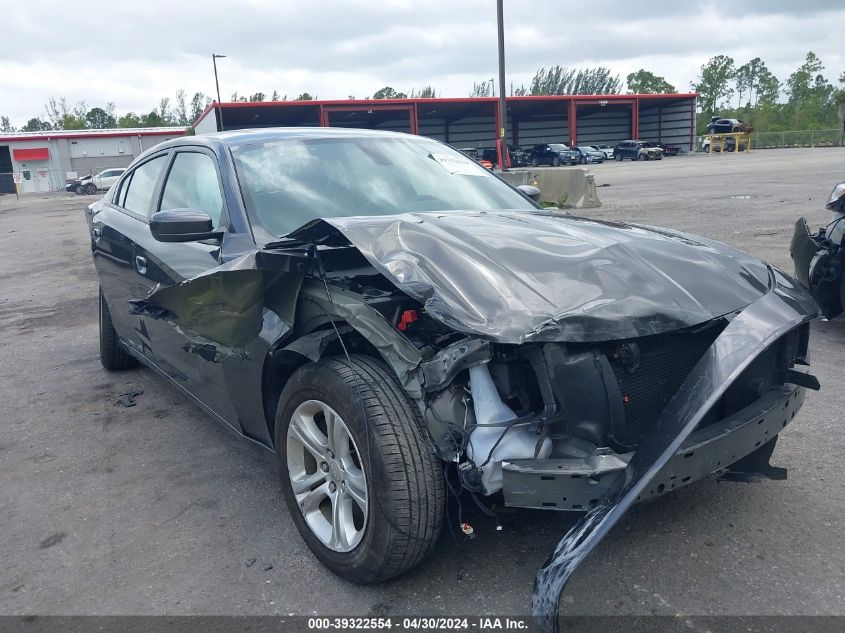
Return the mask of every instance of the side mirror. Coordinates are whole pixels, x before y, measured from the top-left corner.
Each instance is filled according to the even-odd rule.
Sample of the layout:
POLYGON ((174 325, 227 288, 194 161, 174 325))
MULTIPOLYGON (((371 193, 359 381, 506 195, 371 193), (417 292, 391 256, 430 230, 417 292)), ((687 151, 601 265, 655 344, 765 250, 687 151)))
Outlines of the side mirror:
POLYGON ((540 189, 531 185, 519 185, 515 188, 526 196, 534 201, 539 203, 540 201, 541 192, 540 189))
POLYGON ((162 242, 185 242, 219 238, 223 235, 223 231, 214 231, 213 222, 210 216, 205 211, 194 209, 187 209, 183 208, 159 211, 150 218, 150 230, 155 239, 162 242))

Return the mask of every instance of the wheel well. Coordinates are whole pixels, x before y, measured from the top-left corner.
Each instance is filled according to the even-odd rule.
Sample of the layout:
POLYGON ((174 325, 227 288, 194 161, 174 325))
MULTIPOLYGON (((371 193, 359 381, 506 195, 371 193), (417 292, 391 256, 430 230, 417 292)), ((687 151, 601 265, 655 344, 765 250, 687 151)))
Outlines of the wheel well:
MULTIPOLYGON (((288 350, 280 347, 269 352, 264 367, 262 379, 262 397, 266 424, 272 442, 275 443, 275 427, 280 395, 295 371, 305 364, 316 361, 312 356, 306 356, 298 351, 288 350)), ((333 356, 345 356, 344 346, 349 354, 362 354, 382 360, 378 350, 357 331, 350 328, 345 321, 336 320, 335 325, 339 331, 343 344, 335 333, 322 349, 315 352, 320 359, 333 356)), ((304 336, 334 328, 329 324, 300 336, 304 336)), ((284 345, 290 345, 294 341, 285 339, 284 345)))

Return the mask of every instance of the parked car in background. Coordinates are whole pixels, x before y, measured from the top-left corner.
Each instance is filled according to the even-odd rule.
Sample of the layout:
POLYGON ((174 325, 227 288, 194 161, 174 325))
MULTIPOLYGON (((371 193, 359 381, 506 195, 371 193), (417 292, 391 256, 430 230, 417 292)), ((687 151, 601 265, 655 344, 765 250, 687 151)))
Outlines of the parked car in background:
MULTIPOLYGON (((492 169, 495 163, 483 155, 484 153, 490 150, 482 150, 472 147, 467 147, 463 148, 458 148, 459 151, 488 169, 492 169)), ((493 150, 494 158, 495 160, 495 150, 493 150)))
POLYGON ((607 160, 613 159, 614 145, 602 144, 597 144, 591 146, 604 153, 607 160))
POLYGON ((91 183, 93 174, 89 173, 88 175, 66 180, 65 188, 66 192, 78 194, 87 193, 83 191, 83 186, 91 183))
MULTIPOLYGON (((711 144, 710 138, 705 137, 702 142, 701 147, 702 151, 706 153, 715 152, 721 152, 721 146, 719 142, 715 142, 711 144)), ((723 137, 724 152, 734 152, 737 148, 737 142, 734 136, 723 137)), ((744 141, 739 144, 739 151, 745 151, 747 145, 744 141)))
POLYGON ((100 191, 108 190, 120 177, 126 170, 126 168, 111 168, 104 170, 93 176, 92 181, 97 190, 100 191))
POLYGON ((108 168, 96 174, 89 174, 80 178, 67 180, 65 188, 68 192, 93 195, 100 191, 108 190, 120 177, 126 170, 126 168, 108 168))
POLYGON ((727 118, 713 117, 707 126, 706 130, 707 134, 746 133, 753 131, 753 127, 738 119, 732 118, 727 118))
POLYGON ((577 146, 573 146, 571 149, 577 153, 579 157, 578 164, 599 163, 603 163, 606 157, 605 153, 591 146, 584 146, 581 145, 577 146))
MULTIPOLYGON (((508 145, 508 150, 512 167, 517 167, 526 166, 528 163, 528 153, 520 148, 513 145, 508 145)), ((480 151, 480 159, 489 161, 494 166, 498 166, 498 156, 496 148, 487 148, 480 151)))
POLYGON ((662 150, 664 156, 676 156, 680 151, 680 147, 675 145, 669 145, 659 142, 644 142, 645 146, 650 147, 654 147, 658 148, 662 150))
POLYGON ((629 140, 620 142, 616 145, 613 156, 617 161, 621 161, 625 159, 636 160, 661 160, 663 156, 663 151, 657 147, 651 147, 645 142, 637 140, 629 140))
POLYGON ((508 148, 509 154, 511 161, 511 166, 518 167, 526 166, 529 164, 530 156, 528 152, 517 146, 509 145, 508 148))
POLYGON ((558 143, 543 143, 533 146, 529 153, 530 156, 529 161, 532 166, 547 165, 558 166, 562 164, 577 164, 579 160, 579 154, 569 148, 566 144, 558 143))

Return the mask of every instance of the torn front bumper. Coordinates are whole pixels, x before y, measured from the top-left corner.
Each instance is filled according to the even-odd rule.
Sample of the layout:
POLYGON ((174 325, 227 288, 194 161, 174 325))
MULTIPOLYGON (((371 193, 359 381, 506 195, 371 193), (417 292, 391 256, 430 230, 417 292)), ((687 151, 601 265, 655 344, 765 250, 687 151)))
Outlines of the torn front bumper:
MULTIPOLYGON (((689 484, 738 461, 775 437, 794 417, 804 402, 805 388, 786 385, 770 392, 735 414, 692 433, 645 489, 637 497, 636 501, 643 501, 689 484)), ((619 455, 610 453, 593 455, 584 459, 513 460, 503 464, 504 480, 503 489, 506 506, 556 510, 584 511, 594 507, 621 483, 633 453, 619 455)))
MULTIPOLYGON (((597 504, 586 512, 566 533, 536 575, 532 600, 532 614, 539 629, 546 631, 558 631, 558 607, 563 590, 575 570, 636 501, 650 494, 657 494, 661 483, 665 486, 666 467, 676 461, 690 441, 698 441, 695 431, 731 385, 754 360, 781 337, 818 316, 818 307, 807 292, 777 270, 772 269, 774 289, 736 314, 687 377, 679 390, 663 410, 655 424, 640 442, 625 470, 625 477, 602 496, 597 504)), ((761 426, 783 424, 785 418, 778 416, 771 419, 763 416, 761 426)))

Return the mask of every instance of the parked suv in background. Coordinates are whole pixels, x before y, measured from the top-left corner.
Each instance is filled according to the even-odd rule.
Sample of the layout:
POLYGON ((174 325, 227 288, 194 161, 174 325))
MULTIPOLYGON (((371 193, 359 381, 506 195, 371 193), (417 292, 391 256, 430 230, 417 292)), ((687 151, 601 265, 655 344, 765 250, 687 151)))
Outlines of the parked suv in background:
POLYGON ((663 156, 663 151, 657 147, 648 147, 646 142, 634 140, 628 140, 618 143, 614 150, 614 157, 618 162, 624 159, 639 160, 661 160, 663 156))
POLYGON ((556 166, 563 164, 577 164, 579 161, 579 154, 571 149, 566 145, 561 143, 542 143, 534 146, 530 151, 530 164, 535 167, 542 164, 546 164, 556 166))
POLYGON ((115 183, 126 170, 125 168, 109 168, 100 172, 95 175, 89 174, 81 178, 66 181, 66 191, 92 195, 97 193, 98 191, 107 190, 115 183))

